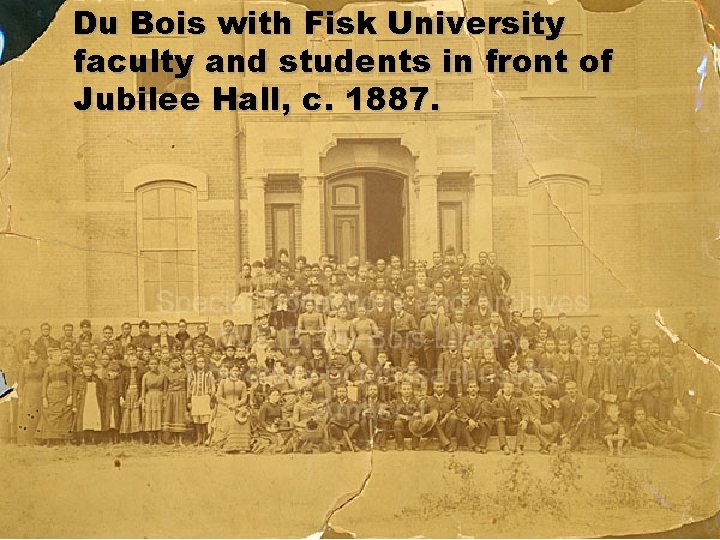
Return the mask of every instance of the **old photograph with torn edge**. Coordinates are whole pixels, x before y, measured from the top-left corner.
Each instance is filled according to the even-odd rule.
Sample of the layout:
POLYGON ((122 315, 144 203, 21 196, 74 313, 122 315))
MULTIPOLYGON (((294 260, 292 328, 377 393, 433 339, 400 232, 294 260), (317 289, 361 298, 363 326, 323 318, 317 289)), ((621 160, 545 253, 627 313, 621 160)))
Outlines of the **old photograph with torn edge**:
MULTIPOLYGON (((436 0, 405 2, 194 0, 67 0, 29 50, 0 66, 0 380, 0 467, 5 488, 0 501, 0 527, 9 537, 484 537, 588 537, 663 532, 687 537, 673 529, 713 517, 720 509, 720 338, 720 182, 719 5, 712 0, 436 0)), ((0 50, 14 29, 0 27, 0 50)), ((702 530, 717 535, 717 519, 702 530)))

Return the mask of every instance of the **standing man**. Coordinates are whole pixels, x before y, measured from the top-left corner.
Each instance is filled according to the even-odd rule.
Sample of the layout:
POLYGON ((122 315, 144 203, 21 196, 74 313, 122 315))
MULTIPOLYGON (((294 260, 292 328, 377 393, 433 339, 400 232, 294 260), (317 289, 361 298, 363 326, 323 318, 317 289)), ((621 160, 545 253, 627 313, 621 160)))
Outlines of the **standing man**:
POLYGON ((496 252, 492 251, 487 254, 488 260, 485 272, 490 291, 491 309, 500 313, 506 325, 509 319, 508 308, 506 299, 511 283, 511 278, 508 272, 501 266, 497 262, 497 257, 496 252))
POLYGON ((425 365, 424 366, 428 373, 429 377, 434 377, 437 371, 439 357, 449 336, 450 322, 449 318, 443 314, 438 313, 438 304, 436 300, 429 300, 427 304, 428 313, 420 320, 420 332, 423 345, 422 346, 423 356, 425 365))
POLYGON ((412 340, 414 333, 417 329, 415 319, 408 313, 404 310, 403 300, 396 297, 393 301, 394 314, 390 321, 390 343, 394 365, 399 366, 406 370, 410 358, 412 346, 412 340))

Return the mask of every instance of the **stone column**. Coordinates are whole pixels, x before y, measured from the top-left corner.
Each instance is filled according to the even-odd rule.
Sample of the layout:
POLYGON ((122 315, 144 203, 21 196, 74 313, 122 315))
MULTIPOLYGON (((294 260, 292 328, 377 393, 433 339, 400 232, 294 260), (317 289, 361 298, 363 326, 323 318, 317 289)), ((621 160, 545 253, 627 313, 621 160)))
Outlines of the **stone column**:
POLYGON ((415 212, 416 248, 416 258, 426 260, 430 265, 432 260, 432 253, 438 249, 439 234, 438 227, 438 205, 437 188, 438 174, 421 174, 415 176, 416 188, 418 194, 415 212))
POLYGON ((248 255, 250 262, 257 260, 262 260, 266 255, 266 240, 265 187, 266 177, 262 176, 250 176, 245 178, 245 183, 247 194, 248 230, 248 255))
POLYGON ((302 235, 302 253, 307 259, 308 263, 313 263, 318 261, 322 251, 322 236, 321 229, 322 207, 321 208, 323 179, 322 175, 310 175, 302 177, 302 200, 301 213, 302 235))
POLYGON ((471 262, 477 262, 477 256, 480 251, 491 251, 493 248, 493 226, 492 203, 492 176, 489 174, 474 173, 470 175, 473 182, 473 191, 470 198, 469 221, 469 249, 468 260, 471 262))

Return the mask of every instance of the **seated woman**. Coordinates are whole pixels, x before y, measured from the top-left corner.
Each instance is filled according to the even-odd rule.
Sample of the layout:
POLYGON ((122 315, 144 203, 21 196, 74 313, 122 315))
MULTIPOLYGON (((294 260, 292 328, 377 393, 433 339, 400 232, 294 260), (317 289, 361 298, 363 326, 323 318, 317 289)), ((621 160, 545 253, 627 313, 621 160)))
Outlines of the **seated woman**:
POLYGON ((302 392, 300 399, 295 405, 293 411, 293 426, 295 429, 293 445, 293 451, 298 452, 312 453, 315 450, 324 450, 328 448, 326 433, 325 409, 323 405, 313 402, 313 391, 309 388, 305 388, 302 392))
POLYGON ((292 429, 290 420, 283 420, 283 408, 280 402, 281 395, 279 390, 275 389, 270 392, 266 402, 260 407, 257 425, 257 444, 253 451, 256 453, 278 453, 289 451, 293 446, 286 444, 291 435, 292 429))
POLYGON ((239 453, 247 453, 251 451, 253 439, 253 430, 250 409, 245 405, 240 405, 234 413, 226 417, 223 422, 224 430, 221 432, 219 431, 215 441, 219 449, 226 453, 236 454, 239 453))

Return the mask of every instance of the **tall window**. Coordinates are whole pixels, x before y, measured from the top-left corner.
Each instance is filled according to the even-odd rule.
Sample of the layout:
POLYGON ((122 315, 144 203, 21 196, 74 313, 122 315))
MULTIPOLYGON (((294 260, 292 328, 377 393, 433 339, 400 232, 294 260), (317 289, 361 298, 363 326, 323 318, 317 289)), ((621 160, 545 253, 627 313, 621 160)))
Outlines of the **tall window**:
POLYGON ((287 250, 289 255, 290 260, 293 264, 295 260, 295 208, 293 204, 274 204, 271 206, 272 218, 272 256, 277 258, 281 249, 287 250))
POLYGON ((450 202, 452 203, 441 202, 439 205, 439 225, 440 249, 443 254, 448 247, 453 247, 456 253, 460 253, 464 251, 462 233, 462 202, 450 202))
POLYGON ((140 312, 149 313, 163 311, 194 311, 196 291, 197 237, 195 189, 176 182, 156 182, 138 190, 138 232, 140 263, 140 312))
POLYGON ((531 185, 531 230, 532 286, 533 292, 542 307, 557 305, 560 298, 567 298, 563 302, 566 306, 569 300, 575 305, 574 299, 587 297, 587 266, 585 249, 583 243, 587 235, 586 214, 587 183, 563 178, 549 178, 531 185))

